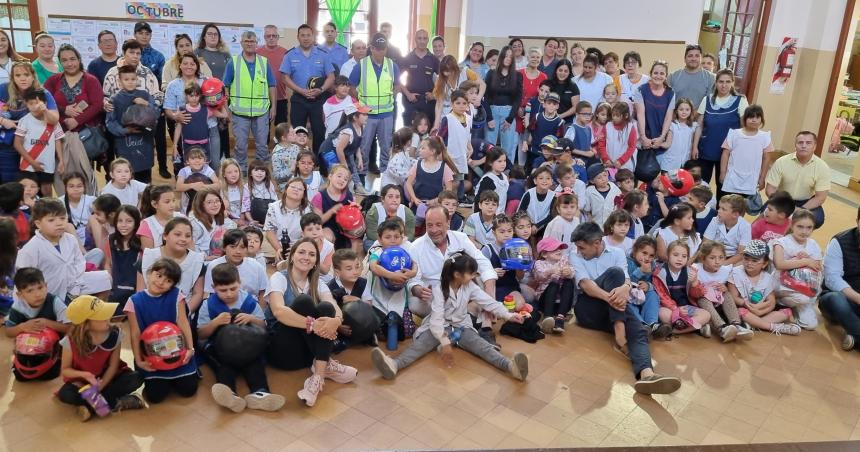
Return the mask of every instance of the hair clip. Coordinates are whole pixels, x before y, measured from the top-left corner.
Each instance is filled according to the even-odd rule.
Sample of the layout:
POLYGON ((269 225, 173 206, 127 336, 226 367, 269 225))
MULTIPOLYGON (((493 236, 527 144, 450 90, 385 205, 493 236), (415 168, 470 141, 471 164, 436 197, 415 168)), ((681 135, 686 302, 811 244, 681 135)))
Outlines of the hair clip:
POLYGON ((562 195, 568 195, 573 194, 571 187, 564 187, 561 192, 562 195))

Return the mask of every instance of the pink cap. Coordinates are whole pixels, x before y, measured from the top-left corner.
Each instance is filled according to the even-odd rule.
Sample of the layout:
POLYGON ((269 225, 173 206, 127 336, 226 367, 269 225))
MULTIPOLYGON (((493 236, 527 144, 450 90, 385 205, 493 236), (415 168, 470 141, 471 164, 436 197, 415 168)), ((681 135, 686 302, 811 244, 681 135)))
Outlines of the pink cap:
POLYGON ((559 240, 553 237, 545 237, 538 242, 537 246, 537 250, 539 254, 546 252, 550 252, 555 251, 561 249, 567 249, 568 245, 559 241, 559 240))

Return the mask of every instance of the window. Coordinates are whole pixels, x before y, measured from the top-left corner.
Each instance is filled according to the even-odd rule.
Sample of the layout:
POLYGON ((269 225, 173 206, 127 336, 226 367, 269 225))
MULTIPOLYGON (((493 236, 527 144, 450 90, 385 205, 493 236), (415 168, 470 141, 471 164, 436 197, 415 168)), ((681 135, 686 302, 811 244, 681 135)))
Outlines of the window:
POLYGON ((34 52, 32 39, 33 33, 39 26, 37 0, 0 0, 0 27, 9 34, 15 50, 19 53, 30 58, 34 58, 34 52))
MULTIPOLYGON (((353 16, 349 29, 343 30, 345 37, 345 45, 348 49, 351 43, 357 39, 362 39, 366 44, 369 40, 370 0, 362 0, 353 16)), ((322 44, 325 40, 323 34, 323 26, 332 20, 326 0, 318 0, 318 14, 316 22, 317 34, 317 42, 322 44)))
POLYGON ((747 93, 747 89, 757 75, 751 64, 754 57, 754 46, 758 38, 759 24, 763 9, 762 0, 727 0, 724 15, 725 23, 723 29, 721 48, 726 50, 726 65, 733 70, 736 76, 738 90, 743 93, 747 93))

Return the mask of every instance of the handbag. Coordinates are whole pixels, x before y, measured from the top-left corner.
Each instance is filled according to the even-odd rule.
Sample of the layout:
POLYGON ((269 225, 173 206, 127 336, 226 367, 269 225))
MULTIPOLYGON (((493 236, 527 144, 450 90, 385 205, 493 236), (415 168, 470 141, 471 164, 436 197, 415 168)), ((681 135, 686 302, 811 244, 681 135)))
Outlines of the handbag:
POLYGON ((639 149, 637 153, 636 165, 635 166, 634 175, 636 179, 645 182, 649 184, 656 178, 660 171, 660 166, 654 150, 646 149, 639 149))
POLYGON ((274 199, 257 198, 252 196, 250 206, 250 213, 253 220, 261 224, 265 222, 269 204, 275 201, 274 199))
POLYGON ((84 146, 87 156, 91 160, 95 160, 107 152, 109 145, 102 128, 97 126, 84 126, 79 133, 79 137, 84 146))

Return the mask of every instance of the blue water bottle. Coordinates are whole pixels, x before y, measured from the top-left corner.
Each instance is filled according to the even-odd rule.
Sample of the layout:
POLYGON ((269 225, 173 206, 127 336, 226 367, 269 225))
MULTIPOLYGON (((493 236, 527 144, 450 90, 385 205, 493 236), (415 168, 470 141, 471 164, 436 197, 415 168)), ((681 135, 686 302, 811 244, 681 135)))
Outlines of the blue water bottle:
POLYGON ((398 335, 397 314, 392 311, 388 313, 387 320, 388 327, 387 336, 387 350, 393 351, 397 349, 398 345, 398 335))

